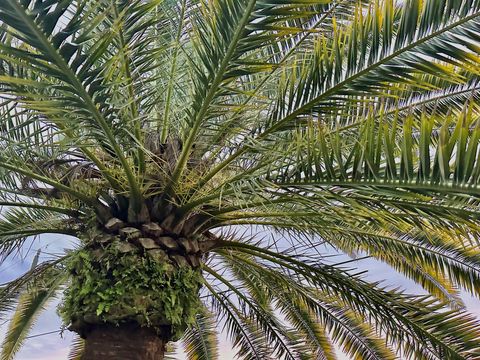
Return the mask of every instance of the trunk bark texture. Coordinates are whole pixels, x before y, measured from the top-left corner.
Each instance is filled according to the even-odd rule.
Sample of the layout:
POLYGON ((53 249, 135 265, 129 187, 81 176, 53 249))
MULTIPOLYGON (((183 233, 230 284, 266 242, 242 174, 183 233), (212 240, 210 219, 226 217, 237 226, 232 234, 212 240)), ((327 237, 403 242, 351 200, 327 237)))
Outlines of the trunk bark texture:
POLYGON ((119 326, 111 325, 103 325, 93 326, 90 331, 86 334, 85 341, 85 349, 81 360, 163 360, 167 341, 153 331, 147 328, 143 328, 135 324, 123 324, 119 326))

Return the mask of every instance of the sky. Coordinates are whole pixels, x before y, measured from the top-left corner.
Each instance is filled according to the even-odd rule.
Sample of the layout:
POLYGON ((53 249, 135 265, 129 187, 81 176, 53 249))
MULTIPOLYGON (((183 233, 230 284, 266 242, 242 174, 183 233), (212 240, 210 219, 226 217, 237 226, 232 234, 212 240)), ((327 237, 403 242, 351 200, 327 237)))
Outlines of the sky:
MULTIPOLYGON (((31 332, 31 336, 17 355, 15 360, 67 360, 69 349, 74 336, 70 331, 59 333, 61 322, 56 313, 56 306, 60 300, 51 303, 49 307, 40 317, 31 332), (55 332, 47 335, 40 335, 49 332, 55 332)), ((56 253, 65 247, 71 247, 74 243, 74 239, 59 235, 46 235, 39 240, 27 244, 28 250, 25 250, 15 258, 8 260, 0 266, 0 284, 12 279, 30 268, 34 256, 39 246, 47 253, 56 253)), ((384 264, 371 259, 355 261, 355 266, 360 270, 366 270, 366 278, 372 281, 382 281, 384 285, 395 287, 399 286, 413 293, 423 293, 422 288, 384 264)), ((226 338, 226 334, 221 334, 220 347, 220 360, 235 360, 235 354, 226 338)), ((462 294, 463 298, 469 311, 474 314, 480 319, 480 300, 475 299, 467 294, 462 294)), ((6 330, 6 324, 0 324, 0 341, 2 341, 6 330)), ((181 353, 176 353, 175 358, 179 360, 184 360, 185 356, 181 353)), ((339 354, 339 360, 349 360, 346 356, 339 354)))

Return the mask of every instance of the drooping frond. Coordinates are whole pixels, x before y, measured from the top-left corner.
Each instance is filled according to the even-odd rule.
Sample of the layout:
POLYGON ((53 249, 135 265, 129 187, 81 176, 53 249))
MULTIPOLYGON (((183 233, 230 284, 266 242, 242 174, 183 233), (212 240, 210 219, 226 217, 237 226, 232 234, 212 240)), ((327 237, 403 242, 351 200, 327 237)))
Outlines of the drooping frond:
POLYGON ((205 308, 203 314, 198 314, 193 328, 188 329, 183 338, 184 347, 185 347, 188 358, 192 360, 213 360, 218 359, 219 352, 218 351, 218 342, 216 330, 216 323, 213 315, 205 308))
MULTIPOLYGON (((321 325, 317 323, 317 318, 305 308, 301 301, 295 297, 283 296, 277 282, 270 284, 260 280, 262 277, 259 271, 244 267, 242 263, 232 257, 224 257, 223 260, 228 264, 235 276, 244 286, 255 300, 267 307, 280 309, 284 314, 287 321, 293 325, 295 334, 302 340, 311 346, 308 350, 304 351, 301 355, 305 358, 325 359, 327 360, 336 359, 335 351, 325 330, 321 325), (273 287, 276 290, 270 292, 273 287)), ((253 257, 248 257, 248 263, 252 265, 253 257)))
MULTIPOLYGON (((179 0, 0 0, 0 260, 21 249, 27 238, 52 232, 79 237, 78 246, 88 253, 110 241, 121 241, 126 250, 140 245, 114 226, 132 226, 150 239, 152 227, 174 239, 174 244, 154 238, 169 257, 185 251, 184 262, 203 271, 205 283, 200 292, 205 308, 183 339, 190 359, 215 359, 218 354, 215 333, 225 331, 241 359, 335 359, 335 347, 354 359, 474 359, 480 356, 478 323, 463 309, 462 290, 480 297, 479 206, 480 187, 479 68, 480 1, 476 0, 179 0), (350 262, 331 265, 328 256, 331 251, 377 258, 422 286, 429 295, 420 297, 365 281, 350 262), (252 232, 253 241, 232 235, 241 230, 252 232), (263 239, 259 233, 265 229, 270 234, 263 239)), ((31 286, 53 267, 48 261, 0 288, 0 313, 6 314, 20 301, 9 352, 15 352, 48 297, 31 286)))
MULTIPOLYGON (((269 309, 262 306, 252 298, 242 293, 234 284, 214 270, 210 268, 203 268, 210 274, 232 293, 240 300, 241 307, 229 302, 245 323, 246 327, 255 329, 251 335, 258 337, 261 341, 263 337, 270 344, 266 349, 266 357, 278 357, 288 359, 295 359, 306 353, 306 349, 301 342, 291 339, 288 329, 269 309)), ((255 350, 252 355, 251 348, 245 349, 241 347, 238 354, 247 359, 258 358, 258 354, 255 350)), ((243 338, 244 334, 233 333, 243 340, 249 340, 243 338)), ((211 290, 212 294, 215 291, 211 290)))
POLYGON ((355 312, 346 310, 345 304, 335 306, 338 298, 326 296, 324 300, 316 289, 301 286, 293 274, 286 274, 267 267, 255 261, 254 257, 244 254, 231 254, 225 254, 224 259, 235 269, 248 273, 252 280, 257 282, 258 286, 265 285, 264 294, 285 316, 287 321, 294 325, 294 332, 299 335, 301 340, 311 345, 311 349, 305 351, 301 354, 313 359, 321 358, 330 359, 335 358, 335 353, 330 342, 330 338, 347 353, 353 357, 358 356, 365 358, 395 358, 386 345, 385 341, 378 339, 373 330, 358 317, 355 312), (268 282, 263 281, 268 278, 268 282))
POLYGON ((449 306, 426 297, 413 297, 396 291, 380 289, 377 285, 364 282, 356 276, 352 276, 334 267, 326 265, 309 265, 307 261, 302 261, 281 253, 268 250, 244 243, 225 242, 223 246, 235 249, 276 265, 283 269, 292 271, 301 279, 310 283, 326 294, 337 297, 374 324, 389 334, 389 339, 399 345, 408 357, 414 355, 429 359, 448 357, 470 357, 480 350, 475 340, 478 338, 476 320, 463 310, 447 310, 449 306), (461 332, 462 327, 467 327, 473 332, 467 333, 461 332), (409 329, 405 332, 398 332, 398 328, 409 329))
POLYGON ((224 323, 224 329, 231 338, 233 346, 238 348, 238 355, 247 360, 254 359, 256 360, 268 358, 269 348, 265 339, 264 335, 261 330, 249 321, 248 317, 245 317, 233 302, 224 294, 217 291, 210 285, 206 283, 206 287, 212 296, 212 301, 215 310, 219 317, 224 323))
POLYGON ((84 339, 83 339, 78 336, 76 336, 74 340, 72 342, 70 346, 70 352, 69 350, 68 360, 81 360, 83 355, 85 343, 84 339))
POLYGON ((258 177, 263 168, 243 177, 240 190, 234 183, 226 183, 222 190, 222 203, 216 206, 220 209, 211 211, 227 224, 254 224, 314 233, 343 250, 350 252, 363 251, 391 264, 425 286, 443 300, 455 298, 455 285, 477 294, 479 276, 477 242, 478 226, 476 192, 478 187, 476 174, 478 145, 476 119, 471 112, 465 110, 462 114, 447 121, 437 131, 434 127, 437 117, 425 115, 418 121, 408 120, 399 128, 391 128, 387 123, 376 125, 373 118, 369 118, 356 134, 341 136, 336 132, 330 133, 321 125, 312 123, 307 129, 285 139, 285 148, 282 152, 277 142, 267 165, 268 172, 264 179, 258 177), (273 157, 278 155, 278 166, 273 157))
POLYGON ((76 223, 68 223, 64 217, 60 216, 54 211, 53 212, 48 209, 30 208, 19 208, 13 207, 8 210, 3 212, 0 218, 0 247, 3 259, 16 249, 19 249, 25 240, 29 237, 49 233, 54 233, 70 235, 75 235, 76 223))
POLYGON ((2 344, 1 360, 9 360, 13 359, 15 354, 20 348, 25 339, 38 317, 45 308, 48 302, 52 300, 66 280, 65 273, 54 268, 50 268, 47 272, 43 273, 41 277, 36 277, 33 282, 29 283, 27 288, 22 291, 18 299, 15 311, 10 320, 7 332, 2 344))

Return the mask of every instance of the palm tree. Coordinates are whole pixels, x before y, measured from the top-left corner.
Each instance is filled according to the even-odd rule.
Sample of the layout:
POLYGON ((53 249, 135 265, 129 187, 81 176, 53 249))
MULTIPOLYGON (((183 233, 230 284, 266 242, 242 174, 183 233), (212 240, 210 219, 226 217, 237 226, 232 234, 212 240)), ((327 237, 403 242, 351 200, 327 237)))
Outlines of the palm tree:
POLYGON ((79 239, 75 248, 41 262, 37 255, 31 269, 0 288, 0 311, 11 320, 2 348, 2 359, 13 359, 43 307, 60 293, 64 296, 58 311, 67 327, 85 340, 76 344, 75 357, 85 359, 163 359, 167 342, 182 339, 190 359, 217 359, 217 332, 227 332, 241 359, 334 359, 337 347, 354 359, 478 359, 480 355, 480 323, 463 307, 460 290, 480 297, 480 173, 479 146, 480 0, 1 0, 0 5, 0 187, 0 251, 3 261, 14 256, 32 236, 55 233, 79 239), (330 249, 353 256, 369 256, 387 263, 425 288, 425 295, 414 295, 367 281, 351 261, 332 260, 330 249))

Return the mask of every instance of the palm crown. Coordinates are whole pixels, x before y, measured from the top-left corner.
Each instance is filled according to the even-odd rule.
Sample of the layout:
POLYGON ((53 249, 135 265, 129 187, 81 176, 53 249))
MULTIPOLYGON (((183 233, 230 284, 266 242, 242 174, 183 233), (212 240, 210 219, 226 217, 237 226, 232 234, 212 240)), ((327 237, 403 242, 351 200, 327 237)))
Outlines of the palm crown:
MULTIPOLYGON (((0 2, 0 82, 1 86, 0 159, 1 202, 0 249, 4 259, 21 247, 27 237, 53 232, 79 237, 79 247, 60 258, 34 264, 30 271, 1 288, 0 307, 5 313, 17 306, 3 345, 3 360, 13 357, 45 303, 69 283, 67 293, 83 289, 75 263, 96 251, 113 261, 112 268, 130 269, 121 258, 145 259, 147 250, 155 250, 163 272, 167 263, 181 279, 193 275, 190 289, 177 289, 186 302, 168 309, 168 325, 179 325, 175 337, 182 337, 190 359, 217 358, 216 324, 227 331, 241 358, 335 359, 335 345, 354 358, 474 359, 480 356, 480 325, 465 311, 458 295, 460 289, 480 295, 479 206, 480 186, 478 96, 480 0, 375 1, 253 0, 137 0, 133 1, 81 0, 7 0, 0 2), (343 253, 368 255, 386 262, 423 286, 430 295, 415 296, 367 282, 346 263, 333 264, 322 251, 326 243, 343 253), (266 229, 273 236, 259 236, 266 229)), ((66 323, 81 320, 76 330, 96 323, 78 315, 82 307, 67 295, 66 323)), ((112 321, 109 301, 89 304, 101 322, 112 321)), ((145 277, 159 269, 145 265, 145 277)), ((93 298, 98 288, 85 292, 93 298)))

